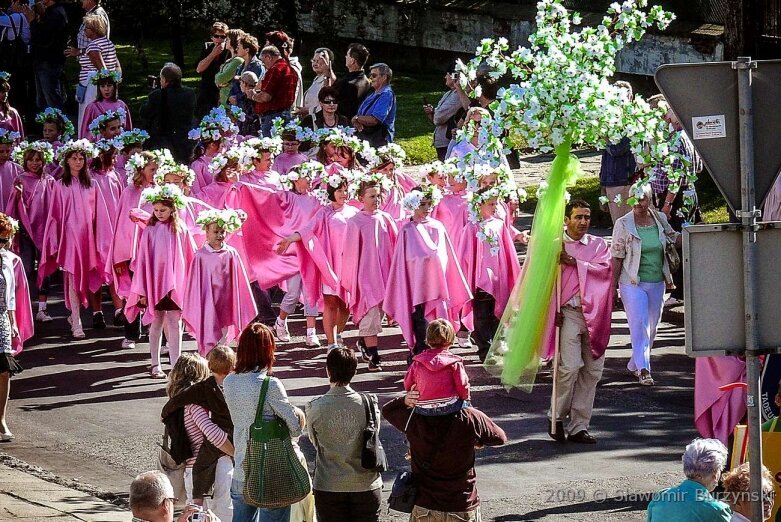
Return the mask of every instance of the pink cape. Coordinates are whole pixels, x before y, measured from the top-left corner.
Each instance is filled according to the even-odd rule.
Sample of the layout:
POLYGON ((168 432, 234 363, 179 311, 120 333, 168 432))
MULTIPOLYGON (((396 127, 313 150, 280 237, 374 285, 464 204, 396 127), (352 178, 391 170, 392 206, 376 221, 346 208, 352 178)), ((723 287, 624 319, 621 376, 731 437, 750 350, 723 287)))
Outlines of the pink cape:
POLYGON ((79 131, 79 138, 85 138, 91 141, 96 141, 100 138, 93 136, 89 129, 89 125, 95 119, 110 110, 124 109, 126 115, 122 122, 123 129, 128 130, 133 128, 129 110, 126 104, 121 100, 112 101, 108 100, 102 100, 100 101, 93 101, 86 106, 84 112, 81 129, 79 131))
POLYGON ((150 324, 154 318, 155 306, 170 293, 170 297, 180 309, 184 309, 184 295, 187 284, 187 273, 194 257, 196 248, 192 237, 186 228, 180 232, 175 232, 169 223, 157 223, 152 226, 147 226, 142 233, 137 254, 131 267, 134 273, 125 313, 129 321, 134 321, 139 312, 138 301, 140 297, 145 296, 148 304, 141 319, 144 324, 150 324))
POLYGON ((262 172, 256 169, 240 177, 240 181, 243 183, 249 183, 274 190, 281 191, 282 187, 279 180, 280 176, 277 171, 273 170, 262 172))
POLYGON ((380 209, 381 210, 389 214, 396 222, 398 228, 401 228, 405 222, 409 219, 409 214, 402 208, 402 201, 404 197, 404 193, 401 188, 397 186, 393 186, 389 191, 383 191, 380 209))
MULTIPOLYGON (((486 227, 498 241, 496 246, 499 250, 495 256, 491 252, 491 245, 484 241, 477 238, 478 225, 469 222, 461 233, 456 250, 458 259, 460 263, 470 290, 474 293, 478 288, 495 297, 494 314, 497 318, 501 318, 506 306, 515 283, 520 274, 520 266, 510 232, 504 221, 496 217, 492 217, 483 222, 482 226, 486 227)), ((463 312, 465 324, 471 324, 472 305, 471 300, 465 307, 463 312)))
POLYGON ((44 232, 50 209, 50 204, 55 181, 52 177, 46 174, 40 177, 28 172, 22 172, 17 179, 22 184, 23 192, 13 191, 5 208, 6 214, 18 220, 27 232, 38 250, 42 251, 44 232))
POLYGON ((14 181, 23 171, 22 167, 12 161, 8 160, 0 165, 0 208, 5 208, 12 194, 14 181))
POLYGON ((90 173, 92 177, 96 182, 98 187, 102 194, 108 209, 110 220, 106 223, 99 223, 99 226, 107 226, 111 228, 113 235, 113 229, 117 216, 119 202, 122 190, 128 186, 121 182, 114 169, 102 172, 91 170, 90 173))
POLYGON ((416 186, 420 185, 421 183, 413 178, 413 177, 398 171, 395 175, 398 183, 402 189, 405 193, 409 192, 416 186))
POLYGON ((762 221, 768 222, 771 221, 781 221, 781 175, 778 175, 775 181, 765 199, 763 205, 762 221))
POLYGON ((294 248, 282 255, 276 255, 275 245, 282 239, 307 223, 322 206, 315 198, 289 191, 279 192, 251 184, 243 184, 240 188, 241 198, 241 207, 247 214, 247 220, 242 228, 251 231, 253 240, 246 242, 247 268, 250 277, 257 281, 261 288, 267 289, 280 284, 299 272, 299 263, 294 248))
MULTIPOLYGON (((577 259, 577 268, 562 265, 562 278, 560 303, 561 307, 579 292, 581 297, 581 304, 589 335, 589 339, 593 358, 597 359, 603 356, 610 340, 613 302, 612 259, 606 241, 599 237, 587 234, 588 246, 578 241, 564 241, 566 252, 577 259)), ((547 325, 542 345, 545 356, 552 357, 554 352, 554 340, 556 304, 555 294, 547 318, 547 325)))
MULTIPOLYGON (((52 194, 49 218, 45 228, 37 285, 40 287, 44 278, 54 272, 58 266, 73 276, 77 294, 82 305, 87 306, 88 294, 96 292, 109 279, 106 270, 106 259, 103 254, 109 251, 112 236, 106 234, 110 227, 97 226, 101 221, 108 222, 108 212, 104 199, 93 180, 89 188, 85 188, 74 178, 70 186, 65 186, 61 180, 54 183, 52 194)), ((65 296, 69 292, 66 278, 65 296)), ((66 305, 70 307, 70 300, 66 299, 66 305)))
POLYGON ((228 328, 226 343, 236 339, 241 332, 258 315, 246 270, 236 250, 227 245, 222 249, 216 252, 206 245, 197 250, 190 268, 187 279, 182 317, 191 332, 197 339, 199 352, 205 357, 223 336, 222 329, 228 328))
POLYGON ((317 306, 323 294, 323 286, 325 285, 333 289, 342 300, 346 302, 346 292, 339 283, 341 277, 343 240, 348 220, 360 212, 352 206, 344 205, 338 210, 330 205, 320 209, 310 222, 297 230, 301 236, 301 246, 298 250, 301 273, 304 285, 304 294, 310 306, 317 306))
POLYGON ((297 153, 291 154, 283 152, 276 156, 271 167, 273 171, 275 171, 282 175, 286 174, 294 167, 309 160, 308 157, 301 153, 297 153))
POLYGON ((190 166, 195 173, 195 177, 191 189, 193 195, 199 195, 203 189, 214 181, 214 176, 209 170, 208 166, 213 158, 213 156, 204 155, 193 161, 190 166))
POLYGON ((354 323, 358 324, 370 309, 383 303, 398 233, 394 220, 386 213, 379 211, 372 214, 361 211, 347 221, 343 240, 340 283, 346 294, 345 302, 350 310, 354 323))
POLYGON ((202 227, 196 221, 198 214, 202 211, 212 209, 212 207, 198 198, 186 196, 186 207, 178 213, 184 224, 189 230, 195 241, 197 247, 200 248, 206 241, 206 234, 202 227))
POLYGON ((400 229, 386 290, 383 307, 384 311, 398 322, 405 340, 411 350, 415 343, 411 320, 414 309, 417 305, 423 305, 426 319, 431 320, 437 318, 448 319, 454 326, 458 325, 461 312, 464 306, 472 297, 450 240, 442 224, 434 219, 428 218, 420 222, 408 221, 400 229))
POLYGON ((722 392, 718 388, 723 385, 738 382, 746 382, 746 365, 744 360, 735 356, 722 356, 718 357, 696 357, 695 362, 694 410, 695 425, 701 436, 707 438, 717 438, 726 444, 736 425, 742 420, 746 413, 746 389, 741 387, 722 392))
POLYGON ((4 117, 0 117, 0 128, 2 128, 20 133, 22 139, 26 138, 22 120, 17 110, 11 107, 4 117))
POLYGON ((457 193, 447 193, 433 210, 431 216, 443 224, 450 238, 455 241, 459 238, 467 223, 468 219, 466 193, 462 191, 457 193))
POLYGON ((12 337, 12 354, 16 355, 22 351, 23 347, 23 343, 32 337, 34 333, 34 325, 27 277, 21 259, 15 254, 8 251, 2 251, 3 262, 11 261, 13 267, 15 282, 15 292, 16 308, 14 312, 15 323, 19 332, 19 337, 12 337))
MULTIPOLYGON (((130 273, 126 270, 121 276, 116 273, 115 267, 123 263, 129 264, 135 257, 140 237, 140 230, 137 224, 130 219, 131 212, 139 206, 142 192, 145 187, 128 186, 123 190, 117 205, 117 214, 113 229, 114 234, 109 253, 105 270, 113 280, 117 294, 125 300, 129 294, 131 281, 130 273)), ((144 208, 151 213, 152 204, 145 203, 144 208)))

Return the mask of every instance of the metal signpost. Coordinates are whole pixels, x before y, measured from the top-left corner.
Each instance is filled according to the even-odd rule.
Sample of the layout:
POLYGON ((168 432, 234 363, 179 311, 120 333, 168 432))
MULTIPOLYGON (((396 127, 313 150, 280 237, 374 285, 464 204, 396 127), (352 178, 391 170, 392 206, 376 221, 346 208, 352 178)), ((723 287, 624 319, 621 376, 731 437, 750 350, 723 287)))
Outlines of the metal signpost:
MULTIPOLYGON (((762 448, 760 403, 760 371, 759 356, 776 351, 781 344, 781 338, 770 340, 770 346, 760 346, 757 288, 758 272, 757 236, 760 214, 756 200, 763 201, 773 182, 781 164, 781 149, 777 142, 781 129, 781 60, 753 61, 748 57, 739 57, 736 62, 664 65, 657 70, 654 79, 681 122, 725 198, 741 222, 739 227, 742 238, 742 292, 725 297, 712 304, 723 307, 743 298, 743 346, 727 346, 716 337, 705 350, 698 350, 699 339, 690 337, 692 305, 700 296, 689 293, 685 301, 685 314, 687 318, 687 350, 692 356, 722 354, 745 355, 748 386, 747 398, 752 520, 762 520, 762 448)), ((685 252, 684 263, 698 255, 692 248, 691 234, 685 228, 684 237, 688 247, 685 252)), ((774 307, 765 311, 776 315, 778 307, 774 307)))

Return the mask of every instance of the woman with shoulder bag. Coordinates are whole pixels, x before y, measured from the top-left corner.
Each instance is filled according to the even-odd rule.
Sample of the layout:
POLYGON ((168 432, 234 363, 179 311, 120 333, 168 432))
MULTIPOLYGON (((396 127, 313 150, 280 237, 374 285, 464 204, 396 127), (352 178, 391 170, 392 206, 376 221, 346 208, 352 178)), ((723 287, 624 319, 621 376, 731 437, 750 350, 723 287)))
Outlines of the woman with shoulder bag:
POLYGON ((352 350, 343 347, 330 350, 325 364, 331 387, 327 393, 309 402, 306 407, 307 416, 309 420, 307 431, 309 438, 316 450, 316 464, 313 483, 317 518, 319 522, 379 522, 383 479, 377 469, 364 469, 364 431, 372 424, 378 436, 380 420, 379 406, 374 396, 356 392, 349 385, 356 372, 357 360, 352 350))
POLYGON ((668 244, 680 245, 680 235, 671 228, 664 214, 651 208, 651 188, 647 186, 631 190, 636 202, 631 212, 618 219, 614 225, 611 251, 613 258, 613 284, 619 288, 629 327, 633 354, 626 368, 638 378, 640 385, 654 385, 650 371, 650 352, 661 317, 665 291, 674 289, 670 263, 667 252, 668 244))
MULTIPOLYGON (((247 455, 248 442, 251 448, 256 438, 249 433, 258 423, 260 398, 263 394, 262 417, 264 429, 267 424, 274 424, 272 431, 287 432, 287 437, 298 437, 302 431, 300 418, 304 414, 289 402, 284 386, 278 379, 269 376, 275 359, 275 344, 273 331, 261 323, 255 322, 245 328, 240 337, 236 352, 237 358, 235 373, 228 375, 223 382, 225 399, 234 425, 235 464, 231 494, 233 502, 233 522, 289 522, 291 506, 269 508, 257 507, 245 498, 246 486, 257 486, 259 480, 262 488, 264 484, 265 472, 260 477, 246 474, 248 468, 253 469, 255 455, 247 455)), ((293 488, 293 484, 274 484, 275 489, 287 490, 293 488)), ((284 442, 289 451, 293 451, 289 440, 284 442)))

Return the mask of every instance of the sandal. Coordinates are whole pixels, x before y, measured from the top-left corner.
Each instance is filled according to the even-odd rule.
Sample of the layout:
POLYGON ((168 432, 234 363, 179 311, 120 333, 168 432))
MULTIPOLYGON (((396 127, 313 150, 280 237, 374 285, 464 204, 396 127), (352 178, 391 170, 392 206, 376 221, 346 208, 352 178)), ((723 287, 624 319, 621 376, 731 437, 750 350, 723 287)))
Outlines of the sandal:
POLYGON ((639 384, 645 386, 650 386, 654 385, 654 380, 651 375, 650 373, 647 373, 639 375, 638 380, 639 380, 639 384))
POLYGON ((150 369, 150 377, 153 379, 166 379, 167 377, 165 373, 161 370, 159 366, 155 366, 150 369))

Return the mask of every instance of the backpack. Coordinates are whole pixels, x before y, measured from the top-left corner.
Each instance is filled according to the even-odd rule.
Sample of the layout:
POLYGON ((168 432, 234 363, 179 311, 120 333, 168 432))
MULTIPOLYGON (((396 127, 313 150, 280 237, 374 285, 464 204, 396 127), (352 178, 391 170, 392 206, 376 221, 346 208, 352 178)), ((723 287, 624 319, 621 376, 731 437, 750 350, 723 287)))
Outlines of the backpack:
POLYGON ((23 41, 21 37, 21 20, 19 20, 19 26, 14 20, 13 13, 8 13, 0 9, 0 13, 8 17, 11 25, 12 26, 4 31, 0 40, 0 68, 5 70, 14 71, 28 67, 30 63, 28 46, 23 41), (7 39, 8 31, 12 31, 14 36, 14 40, 7 39))

